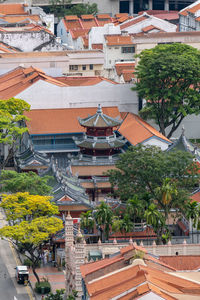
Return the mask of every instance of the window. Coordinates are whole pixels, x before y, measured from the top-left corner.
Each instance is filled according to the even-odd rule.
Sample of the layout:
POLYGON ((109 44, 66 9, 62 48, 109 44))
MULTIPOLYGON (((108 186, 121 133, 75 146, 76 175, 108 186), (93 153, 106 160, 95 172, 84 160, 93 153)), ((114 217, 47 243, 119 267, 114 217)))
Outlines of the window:
POLYGON ((70 65, 69 67, 70 71, 77 71, 78 69, 78 65, 70 65))
POLYGON ((135 47, 122 47, 122 53, 135 53, 135 47))
POLYGON ((90 70, 93 70, 93 64, 90 64, 89 67, 90 70))
POLYGON ((86 70, 86 65, 82 65, 82 70, 86 70))

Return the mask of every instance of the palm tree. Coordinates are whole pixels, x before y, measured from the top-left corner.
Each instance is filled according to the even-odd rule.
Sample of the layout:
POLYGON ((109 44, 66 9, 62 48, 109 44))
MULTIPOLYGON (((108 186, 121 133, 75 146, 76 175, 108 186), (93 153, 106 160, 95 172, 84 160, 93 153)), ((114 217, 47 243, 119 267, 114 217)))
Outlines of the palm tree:
POLYGON ((120 228, 121 226, 120 230, 121 232, 125 232, 125 234, 133 230, 133 223, 132 223, 129 215, 127 214, 125 214, 122 219, 121 221, 120 228))
POLYGON ((112 224, 113 217, 113 213, 112 210, 108 204, 102 201, 100 205, 96 208, 95 217, 95 219, 98 225, 102 230, 102 231, 105 230, 105 236, 106 240, 108 239, 109 235, 110 227, 112 224))
POLYGON ((198 220, 199 213, 198 204, 196 201, 192 201, 194 202, 189 202, 186 206, 186 216, 189 220, 190 218, 192 222, 192 244, 193 242, 193 227, 196 227, 198 220))
POLYGON ((126 210, 128 214, 129 214, 131 218, 134 222, 135 224, 135 220, 137 217, 142 218, 143 213, 144 211, 144 207, 143 203, 139 200, 137 196, 134 196, 134 198, 128 200, 127 202, 127 206, 126 210))
POLYGON ((156 191, 156 196, 157 196, 159 200, 158 201, 164 210, 165 216, 165 221, 166 219, 167 221, 170 208, 170 204, 171 204, 173 200, 173 196, 176 196, 177 194, 177 190, 176 186, 174 182, 172 182, 170 178, 165 178, 163 181, 162 186, 157 188, 156 191))
POLYGON ((159 242, 161 238, 161 234, 165 225, 164 219, 162 214, 158 211, 157 207, 154 203, 150 204, 144 214, 144 218, 146 219, 147 224, 152 226, 154 230, 157 234, 157 238, 158 242, 159 242))
POLYGON ((88 211, 84 213, 83 211, 80 216, 81 220, 80 221, 81 229, 85 230, 83 229, 85 229, 89 232, 88 233, 92 232, 90 231, 93 230, 95 222, 93 217, 92 215, 92 211, 88 211))

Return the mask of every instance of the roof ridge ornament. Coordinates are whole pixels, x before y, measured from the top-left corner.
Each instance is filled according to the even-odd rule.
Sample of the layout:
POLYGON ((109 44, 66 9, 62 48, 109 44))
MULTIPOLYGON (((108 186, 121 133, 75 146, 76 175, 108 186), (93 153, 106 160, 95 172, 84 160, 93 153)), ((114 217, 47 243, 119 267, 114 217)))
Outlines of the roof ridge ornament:
POLYGON ((102 114, 102 109, 101 104, 98 104, 97 112, 98 114, 102 114))

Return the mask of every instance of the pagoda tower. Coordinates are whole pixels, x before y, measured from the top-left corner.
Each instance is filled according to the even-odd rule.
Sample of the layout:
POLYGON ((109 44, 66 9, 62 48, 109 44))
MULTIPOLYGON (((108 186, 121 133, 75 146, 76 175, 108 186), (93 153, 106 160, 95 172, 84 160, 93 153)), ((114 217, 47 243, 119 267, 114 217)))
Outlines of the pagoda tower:
POLYGON ((126 144, 126 140, 123 136, 118 136, 113 129, 121 125, 122 120, 108 116, 109 115, 104 114, 100 104, 99 105, 96 114, 83 119, 79 119, 79 124, 86 129, 82 139, 75 141, 80 150, 79 158, 73 160, 71 166, 72 174, 78 176, 82 185, 86 190, 90 197, 90 200, 95 201, 99 201, 104 199, 104 196, 110 192, 111 188, 108 178, 105 174, 108 170, 115 168, 115 163, 119 155, 122 151, 122 147, 126 144))

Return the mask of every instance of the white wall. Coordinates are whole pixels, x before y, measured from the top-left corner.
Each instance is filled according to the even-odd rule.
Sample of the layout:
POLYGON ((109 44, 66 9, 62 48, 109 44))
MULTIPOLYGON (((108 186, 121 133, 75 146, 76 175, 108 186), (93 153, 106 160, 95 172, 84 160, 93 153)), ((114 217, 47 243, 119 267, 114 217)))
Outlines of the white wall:
POLYGON ((113 22, 108 24, 106 24, 102 27, 92 27, 89 33, 89 49, 92 49, 92 44, 103 44, 104 40, 104 35, 117 34, 121 34, 121 31, 119 26, 114 26, 113 22))
MULTIPOLYGON (((148 26, 153 25, 166 32, 176 32, 177 26, 164 20, 157 18, 153 16, 149 16, 149 18, 148 18, 143 21, 137 23, 128 27, 124 28, 128 33, 138 33, 142 31, 142 28, 144 28, 148 26)), ((117 26, 122 26, 122 25, 127 23, 127 24, 131 21, 127 21, 117 26)), ((147 15, 145 12, 144 15, 147 15)), ((142 16, 138 17, 139 18, 142 16)))
POLYGON ((171 143, 167 143, 167 141, 162 140, 155 137, 153 137, 147 140, 142 143, 144 145, 156 146, 161 148, 162 151, 163 149, 163 151, 167 149, 170 144, 171 143))
POLYGON ((102 106, 118 106, 120 111, 138 113, 138 101, 137 94, 130 89, 134 85, 128 84, 113 84, 109 82, 104 81, 98 84, 90 86, 64 87, 60 87, 49 83, 42 80, 40 80, 16 96, 27 101, 31 105, 31 109, 42 109, 65 108, 92 107, 97 106, 100 102, 102 106))
POLYGON ((21 51, 26 52, 30 52, 34 51, 34 49, 45 43, 49 43, 49 48, 47 44, 43 50, 47 49, 49 51, 59 51, 64 50, 64 47, 60 44, 56 42, 55 37, 47 32, 43 31, 35 32, 22 32, 18 31, 20 32, 0 32, 0 40, 5 43, 9 45, 20 49, 21 51))

